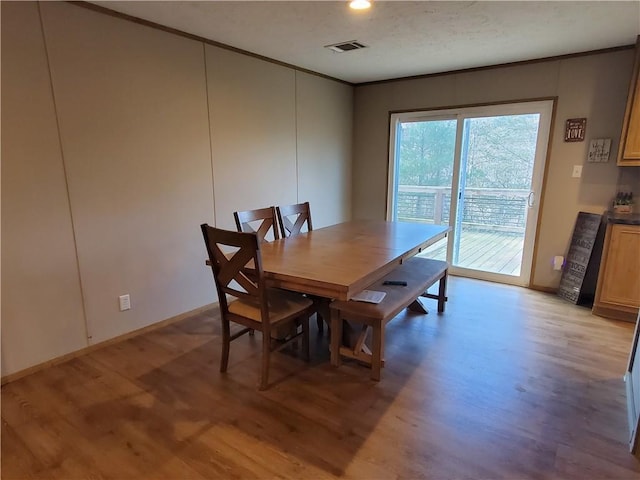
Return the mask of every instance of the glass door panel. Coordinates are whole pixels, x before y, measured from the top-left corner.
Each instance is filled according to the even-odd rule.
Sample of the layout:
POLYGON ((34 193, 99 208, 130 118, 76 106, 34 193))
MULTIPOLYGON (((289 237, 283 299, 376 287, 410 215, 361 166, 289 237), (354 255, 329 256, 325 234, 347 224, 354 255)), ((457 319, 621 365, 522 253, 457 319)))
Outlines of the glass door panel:
MULTIPOLYGON (((411 120, 398 122, 396 133, 396 190, 392 219, 401 221, 449 225, 450 218, 456 139, 457 119, 411 120)), ((445 237, 423 253, 435 259, 447 260, 447 240, 445 237)))
POLYGON ((539 211, 538 196, 541 190, 553 102, 549 100, 425 112, 392 113, 389 152, 389 193, 387 199, 387 218, 391 220, 451 225, 452 231, 447 238, 423 251, 421 255, 450 262, 452 274, 522 285, 528 285, 533 259, 533 249, 539 211))
POLYGON ((536 114, 508 115, 464 119, 461 152, 458 204, 455 224, 456 234, 453 248, 452 265, 463 268, 520 277, 532 182, 540 117, 536 114))

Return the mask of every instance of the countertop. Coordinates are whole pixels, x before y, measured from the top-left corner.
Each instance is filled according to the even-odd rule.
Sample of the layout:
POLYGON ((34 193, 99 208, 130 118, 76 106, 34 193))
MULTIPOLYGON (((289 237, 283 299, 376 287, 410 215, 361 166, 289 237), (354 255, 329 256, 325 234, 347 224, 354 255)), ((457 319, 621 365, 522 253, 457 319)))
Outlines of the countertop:
POLYGON ((621 214, 617 214, 612 211, 606 212, 607 216, 607 221, 610 223, 617 224, 636 225, 640 225, 640 213, 621 214))

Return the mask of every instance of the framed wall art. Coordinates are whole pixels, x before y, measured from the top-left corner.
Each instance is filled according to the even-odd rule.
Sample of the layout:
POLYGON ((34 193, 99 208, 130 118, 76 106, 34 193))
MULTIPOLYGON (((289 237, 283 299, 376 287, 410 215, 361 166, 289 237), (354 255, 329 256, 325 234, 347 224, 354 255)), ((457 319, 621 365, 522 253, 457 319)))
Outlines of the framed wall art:
POLYGON ((584 141, 585 135, 587 118, 575 118, 566 120, 565 131, 565 135, 564 142, 579 142, 584 141))

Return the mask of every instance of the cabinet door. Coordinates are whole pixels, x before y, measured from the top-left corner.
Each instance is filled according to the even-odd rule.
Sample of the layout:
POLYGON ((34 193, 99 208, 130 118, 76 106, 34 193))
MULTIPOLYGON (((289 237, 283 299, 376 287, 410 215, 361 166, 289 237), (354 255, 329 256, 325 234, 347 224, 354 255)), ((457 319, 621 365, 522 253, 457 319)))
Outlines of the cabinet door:
POLYGON ((640 77, 639 73, 640 69, 640 34, 637 39, 634 64, 633 69, 623 124, 620 140, 617 162, 618 166, 640 166, 640 77))
POLYGON ((604 267, 601 296, 600 301, 608 303, 631 307, 640 307, 640 226, 635 226, 616 224, 611 226, 611 235, 604 267))
POLYGON ((623 162, 627 160, 640 160, 640 77, 636 77, 636 83, 635 92, 633 96, 633 100, 631 106, 631 110, 625 144, 623 162))

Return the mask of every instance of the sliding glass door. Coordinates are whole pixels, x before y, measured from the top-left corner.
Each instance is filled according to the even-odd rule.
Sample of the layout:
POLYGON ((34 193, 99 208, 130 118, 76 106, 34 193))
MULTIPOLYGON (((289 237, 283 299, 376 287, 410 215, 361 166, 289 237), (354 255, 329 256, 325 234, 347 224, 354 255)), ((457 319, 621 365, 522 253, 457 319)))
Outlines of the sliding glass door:
POLYGON ((447 259, 452 265, 452 273, 525 286, 529 281, 538 211, 538 198, 541 187, 553 101, 543 101, 434 112, 417 112, 393 114, 391 120, 390 169, 388 204, 388 219, 451 225, 454 230, 447 239, 431 247, 423 254, 432 258, 447 259))

